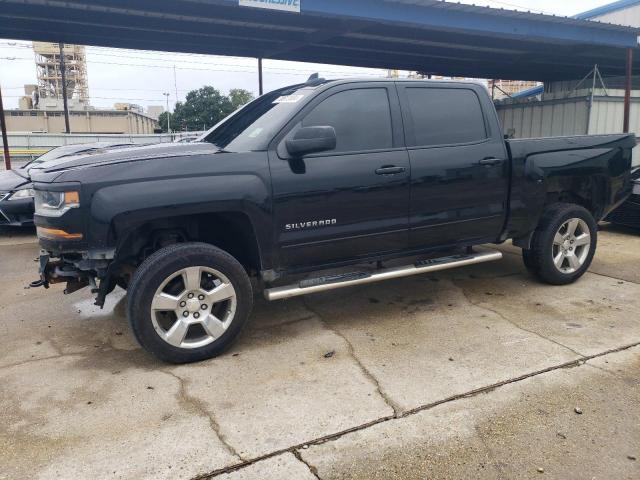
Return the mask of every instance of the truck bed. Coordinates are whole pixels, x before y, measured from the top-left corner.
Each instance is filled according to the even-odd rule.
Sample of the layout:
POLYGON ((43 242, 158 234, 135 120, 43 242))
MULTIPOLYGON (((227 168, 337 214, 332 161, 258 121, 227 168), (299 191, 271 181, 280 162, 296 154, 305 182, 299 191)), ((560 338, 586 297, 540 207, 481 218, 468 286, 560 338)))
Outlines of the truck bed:
POLYGON ((527 139, 512 139, 505 141, 511 157, 511 177, 510 214, 506 232, 506 238, 520 238, 523 232, 532 232, 545 205, 554 201, 568 201, 580 204, 592 212, 596 220, 600 220, 626 200, 632 192, 633 186, 631 177, 632 151, 636 144, 635 134, 617 134, 615 135, 573 136, 527 139))

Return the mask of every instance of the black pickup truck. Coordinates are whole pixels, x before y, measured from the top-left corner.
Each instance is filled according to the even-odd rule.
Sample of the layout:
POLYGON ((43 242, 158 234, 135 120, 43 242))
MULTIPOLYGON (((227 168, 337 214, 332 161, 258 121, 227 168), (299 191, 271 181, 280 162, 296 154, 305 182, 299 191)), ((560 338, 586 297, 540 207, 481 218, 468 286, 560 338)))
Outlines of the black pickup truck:
POLYGON ((499 259, 501 253, 477 246, 511 240, 524 251, 525 266, 544 282, 560 285, 575 281, 587 270, 596 250, 597 223, 631 194, 631 156, 636 142, 633 135, 584 136, 505 141, 492 101, 483 86, 471 83, 383 80, 314 80, 265 94, 216 125, 195 143, 128 148, 73 159, 34 174, 36 221, 41 248, 39 285, 66 281, 68 293, 90 285, 99 306, 116 285, 128 289, 128 316, 134 333, 143 347, 167 362, 189 362, 217 356, 235 339, 251 313, 254 290, 260 290, 271 300, 499 259))

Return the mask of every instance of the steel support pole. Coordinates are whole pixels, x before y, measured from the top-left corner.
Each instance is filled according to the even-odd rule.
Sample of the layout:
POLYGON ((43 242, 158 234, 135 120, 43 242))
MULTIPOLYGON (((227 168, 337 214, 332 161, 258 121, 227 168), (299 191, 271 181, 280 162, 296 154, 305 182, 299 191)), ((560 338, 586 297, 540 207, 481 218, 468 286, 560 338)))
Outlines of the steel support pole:
POLYGON ((70 126, 67 93, 66 72, 64 56, 64 44, 59 42, 60 58, 61 79, 62 85, 62 91, 64 111, 65 123, 65 129, 67 134, 71 133, 70 130, 70 126))
POLYGON ((625 88, 624 105, 624 112, 623 129, 624 133, 628 133, 630 128, 630 112, 631 100, 632 78, 633 51, 630 47, 627 51, 626 78, 625 88))
POLYGON ((263 95, 263 73, 262 58, 258 58, 258 69, 259 89, 259 96, 263 95))
POLYGON ((596 63, 593 70, 593 77, 592 86, 588 107, 587 121, 586 132, 588 136, 590 134, 591 120, 591 116, 593 109, 594 102, 595 96, 595 91, 596 83, 598 72, 598 67, 596 63))
POLYGON ((5 113, 3 105, 1 87, 0 89, 0 126, 3 144, 3 152, 5 167, 7 170, 11 170, 11 163, 9 151, 6 122, 5 117, 5 113))

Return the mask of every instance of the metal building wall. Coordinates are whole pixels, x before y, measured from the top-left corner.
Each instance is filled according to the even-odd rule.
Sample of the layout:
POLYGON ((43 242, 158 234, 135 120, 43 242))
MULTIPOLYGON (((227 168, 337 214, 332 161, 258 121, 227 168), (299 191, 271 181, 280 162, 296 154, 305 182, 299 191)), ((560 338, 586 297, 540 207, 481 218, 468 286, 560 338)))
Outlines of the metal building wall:
POLYGON ((497 105, 497 109, 505 134, 514 133, 514 138, 528 138, 586 134, 587 130, 588 110, 588 100, 584 98, 573 98, 566 100, 556 100, 548 102, 532 102, 497 105))
POLYGON ((636 27, 640 26, 640 4, 631 6, 598 16, 590 18, 590 20, 627 26, 636 27))
MULTIPOLYGON (((166 143, 171 142, 176 138, 180 138, 180 135, 162 134, 134 135, 136 134, 62 134, 8 133, 8 141, 12 159, 18 159, 22 160, 33 159, 56 147, 67 145, 100 142, 116 142, 140 144, 166 143)), ((2 140, 0 137, 0 152, 2 145, 2 140)), ((2 171, 2 165, 0 165, 0 171, 2 171)))
MULTIPOLYGON (((580 97, 521 103, 509 103, 495 105, 505 134, 514 133, 514 138, 531 138, 555 136, 594 134, 615 134, 623 132, 623 120, 624 102, 622 96, 596 96, 589 115, 589 105, 590 97, 580 97)), ((640 138, 640 98, 635 97, 632 102, 630 113, 630 131, 634 133, 640 138)), ((634 164, 640 164, 640 146, 634 150, 634 164)))
MULTIPOLYGON (((623 119, 624 105, 623 98, 617 97, 610 98, 604 97, 596 97, 592 110, 591 123, 588 134, 600 134, 619 133, 623 131, 623 119)), ((630 131, 636 133, 640 138, 640 103, 636 101, 631 103, 630 116, 630 131)))

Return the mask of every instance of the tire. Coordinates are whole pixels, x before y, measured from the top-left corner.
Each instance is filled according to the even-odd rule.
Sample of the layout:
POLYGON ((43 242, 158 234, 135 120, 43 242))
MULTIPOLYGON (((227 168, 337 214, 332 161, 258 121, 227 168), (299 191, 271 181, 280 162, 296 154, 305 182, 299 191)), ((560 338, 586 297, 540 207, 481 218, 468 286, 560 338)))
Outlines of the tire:
POLYGON ((538 273, 538 265, 534 256, 531 250, 522 249, 522 253, 523 261, 528 271, 536 276, 538 273))
POLYGON ((557 203, 547 207, 533 236, 530 250, 523 250, 523 258, 526 268, 541 280, 552 285, 566 285, 574 282, 584 275, 590 266, 597 247, 597 224, 591 213, 581 206, 572 204, 557 203))
POLYGON ((225 351, 239 335, 247 321, 253 306, 253 292, 248 276, 241 264, 226 252, 209 244, 197 243, 185 243, 164 247, 146 259, 133 274, 128 290, 128 316, 134 335, 142 347, 163 361, 176 364, 196 362, 215 357, 225 351))

